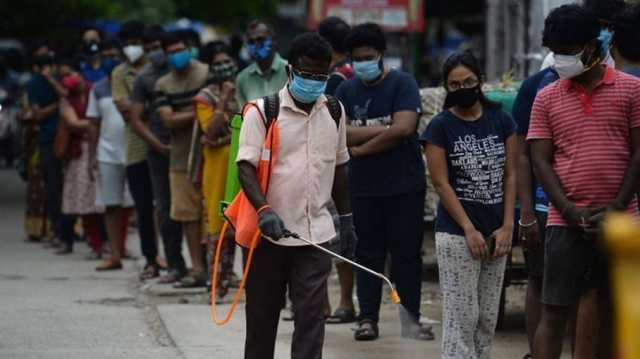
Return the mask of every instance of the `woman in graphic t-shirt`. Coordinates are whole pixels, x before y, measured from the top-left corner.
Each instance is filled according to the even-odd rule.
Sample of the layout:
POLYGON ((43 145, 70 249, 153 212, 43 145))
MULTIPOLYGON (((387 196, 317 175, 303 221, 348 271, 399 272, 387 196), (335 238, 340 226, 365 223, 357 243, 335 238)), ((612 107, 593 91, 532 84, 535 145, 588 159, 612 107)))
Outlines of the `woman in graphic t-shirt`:
POLYGON ((479 359, 489 358, 492 338, 495 330, 507 254, 511 251, 516 190, 515 163, 516 139, 514 122, 497 104, 486 99, 482 91, 482 74, 477 60, 471 52, 453 54, 444 64, 443 72, 447 94, 443 112, 434 118, 422 135, 429 170, 440 200, 436 222, 436 246, 444 308, 442 358, 479 359))

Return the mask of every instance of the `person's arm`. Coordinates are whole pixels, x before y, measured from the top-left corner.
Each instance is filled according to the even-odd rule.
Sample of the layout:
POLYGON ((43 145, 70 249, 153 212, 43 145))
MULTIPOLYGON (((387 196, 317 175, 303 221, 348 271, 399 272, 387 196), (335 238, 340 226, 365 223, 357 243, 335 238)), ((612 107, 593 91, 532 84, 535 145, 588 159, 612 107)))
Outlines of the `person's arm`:
POLYGON ((432 144, 426 144, 425 151, 429 171, 433 184, 445 210, 463 230, 471 253, 474 258, 485 258, 488 254, 488 249, 482 234, 477 230, 469 218, 464 209, 448 179, 448 170, 445 149, 432 144))
POLYGON ((164 106, 157 109, 161 120, 167 128, 172 129, 178 129, 187 127, 192 126, 195 119, 195 114, 193 109, 181 112, 176 112, 169 106, 164 106))
POLYGON ((495 232, 496 242, 496 247, 494 257, 499 257, 507 254, 511 251, 513 234, 516 192, 516 184, 517 180, 516 176, 518 149, 518 145, 516 135, 512 134, 506 139, 506 163, 505 163, 503 184, 504 188, 504 208, 503 223, 501 228, 495 232))
POLYGON ((115 105, 118 110, 121 114, 125 122, 129 122, 130 116, 131 102, 129 98, 129 92, 127 88, 125 72, 124 67, 118 66, 113 71, 111 77, 111 83, 112 97, 115 105))
POLYGON ((536 176, 542 185, 549 199, 567 222, 571 226, 585 228, 587 221, 597 210, 583 209, 578 209, 567 197, 560 181, 553 167, 553 142, 549 139, 530 139, 532 157, 534 169, 536 176))
POLYGON ((168 155, 169 153, 170 147, 160 141, 150 129, 145 121, 143 121, 142 116, 144 112, 144 104, 140 102, 133 102, 130 108, 129 122, 135 133, 137 134, 156 151, 164 155, 168 155))
POLYGON ((388 129, 384 126, 358 127, 349 125, 347 128, 347 143, 349 147, 354 147, 362 145, 367 142, 371 140, 388 129))
POLYGON ((53 68, 49 65, 45 65, 41 73, 44 77, 50 84, 53 88, 56 93, 59 97, 66 97, 69 95, 69 91, 58 81, 55 79, 51 72, 53 68))
POLYGON ((352 211, 349 197, 348 184, 348 168, 347 164, 336 166, 336 170, 333 184, 332 193, 332 198, 336 206, 337 211, 341 215, 349 214, 353 212, 352 211))
POLYGON ((523 242, 523 247, 528 248, 530 244, 538 244, 538 231, 537 218, 535 214, 535 210, 532 187, 533 181, 532 164, 530 158, 529 144, 526 141, 525 136, 518 135, 517 176, 517 184, 518 198, 520 206, 520 221, 519 232, 520 238, 523 242))
POLYGON ((369 156, 387 151, 398 145, 401 141, 414 135, 417 127, 418 115, 415 111, 401 111, 393 114, 393 121, 390 127, 380 133, 370 140, 359 146, 351 147, 351 152, 352 156, 357 157, 369 156))
POLYGON ((253 164, 247 161, 242 161, 237 163, 239 180, 242 188, 247 198, 256 210, 257 210, 267 205, 267 200, 260 187, 257 177, 257 171, 253 164))
POLYGON ((73 131, 79 132, 83 132, 89 130, 90 126, 89 121, 83 120, 78 117, 73 108, 66 99, 62 98, 60 101, 60 115, 65 124, 73 131))
POLYGON ((52 115, 59 111, 59 105, 57 101, 53 103, 42 108, 41 108, 37 105, 33 106, 34 115, 34 119, 37 123, 41 122, 45 119, 49 118, 52 115))

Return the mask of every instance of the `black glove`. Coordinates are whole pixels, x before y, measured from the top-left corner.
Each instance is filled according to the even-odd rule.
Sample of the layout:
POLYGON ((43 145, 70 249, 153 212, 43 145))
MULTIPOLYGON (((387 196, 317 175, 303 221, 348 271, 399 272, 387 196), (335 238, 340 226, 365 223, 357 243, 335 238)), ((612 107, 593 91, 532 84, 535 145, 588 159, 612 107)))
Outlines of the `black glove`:
POLYGON ((357 237, 353 221, 353 214, 348 214, 346 215, 340 215, 340 236, 339 240, 340 254, 348 259, 353 259, 355 256, 355 250, 357 242, 357 237))
POLYGON ((259 213, 258 225, 263 235, 264 235, 276 241, 280 239, 284 235, 285 231, 285 227, 284 223, 278 215, 271 209, 267 209, 259 213))

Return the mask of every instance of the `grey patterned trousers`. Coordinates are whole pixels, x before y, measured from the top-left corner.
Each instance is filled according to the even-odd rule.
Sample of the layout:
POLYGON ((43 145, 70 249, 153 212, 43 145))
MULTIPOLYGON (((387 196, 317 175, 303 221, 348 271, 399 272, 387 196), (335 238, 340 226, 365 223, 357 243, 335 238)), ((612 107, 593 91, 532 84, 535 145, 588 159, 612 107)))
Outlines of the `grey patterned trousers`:
POLYGON ((489 359, 492 340, 497 322, 499 303, 506 262, 506 256, 495 260, 474 260, 466 243, 465 237, 438 232, 436 236, 436 247, 439 272, 440 285, 443 297, 443 320, 442 359, 489 359))

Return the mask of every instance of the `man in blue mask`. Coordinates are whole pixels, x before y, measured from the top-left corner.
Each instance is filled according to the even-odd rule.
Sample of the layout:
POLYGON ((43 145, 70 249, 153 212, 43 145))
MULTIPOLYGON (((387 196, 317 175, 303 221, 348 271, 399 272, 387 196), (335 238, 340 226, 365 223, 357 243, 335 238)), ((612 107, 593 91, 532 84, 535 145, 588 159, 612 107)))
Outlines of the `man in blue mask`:
POLYGON ((247 102, 268 95, 276 93, 284 86, 287 81, 287 74, 286 70, 287 62, 276 51, 275 35, 273 29, 268 25, 263 22, 257 21, 253 21, 248 25, 246 35, 247 46, 254 63, 249 66, 239 73, 236 79, 236 94, 239 105, 242 106, 247 102))
MULTIPOLYGON (((376 24, 369 23, 356 26, 346 40, 346 46, 352 60, 355 77, 340 84, 335 96, 343 102, 350 124, 348 131, 348 142, 352 159, 349 171, 350 189, 354 211, 354 220, 359 240, 356 246, 356 257, 359 262, 379 272, 384 271, 387 255, 391 253, 392 273, 404 306, 411 315, 401 317, 417 324, 420 316, 422 264, 421 255, 423 232, 423 218, 426 183, 425 168, 416 132, 418 116, 421 111, 421 103, 417 83, 411 75, 398 70, 385 68, 383 58, 386 47, 386 40, 382 29, 376 24)), ((358 298, 361 310, 358 328, 355 333, 355 340, 375 340, 378 336, 378 324, 382 285, 381 280, 356 272, 358 298)), ((403 336, 421 339, 433 339, 429 327, 419 331, 403 332, 403 336)), ((411 328, 411 322, 404 323, 403 328, 411 328)))
POLYGON ((328 99, 324 94, 329 76, 331 57, 331 46, 316 33, 306 33, 295 38, 291 46, 289 83, 278 92, 279 108, 275 123, 280 133, 279 154, 270 177, 268 194, 263 194, 256 175, 257 166, 264 154, 263 148, 267 125, 262 121, 265 105, 262 99, 256 101, 245 113, 237 159, 240 181, 245 194, 258 213, 261 233, 274 241, 263 239, 255 251, 246 287, 246 326, 245 359, 273 359, 280 311, 285 300, 285 294, 288 286, 294 310, 295 330, 292 342, 292 358, 321 359, 325 330, 325 307, 328 277, 331 269, 331 257, 298 239, 284 235, 287 230, 318 244, 327 244, 337 235, 328 206, 332 198, 341 217, 340 236, 350 240, 355 237, 348 194, 346 165, 349 159, 346 143, 346 119, 338 101, 328 99))
MULTIPOLYGON (((169 130, 169 184, 171 196, 170 201, 170 219, 180 223, 186 237, 192 264, 192 272, 184 277, 173 286, 182 288, 191 287, 202 287, 206 285, 207 277, 203 248, 201 242, 201 218, 202 212, 201 196, 187 174, 189 156, 195 117, 192 100, 195 95, 203 88, 210 79, 209 66, 202 63, 192 58, 192 54, 184 41, 174 33, 167 33, 163 41, 163 46, 170 72, 157 80, 154 91, 156 95, 154 108, 162 122, 169 130)), ((166 282, 179 279, 184 275, 184 263, 180 263, 174 276, 167 278, 166 282)))

